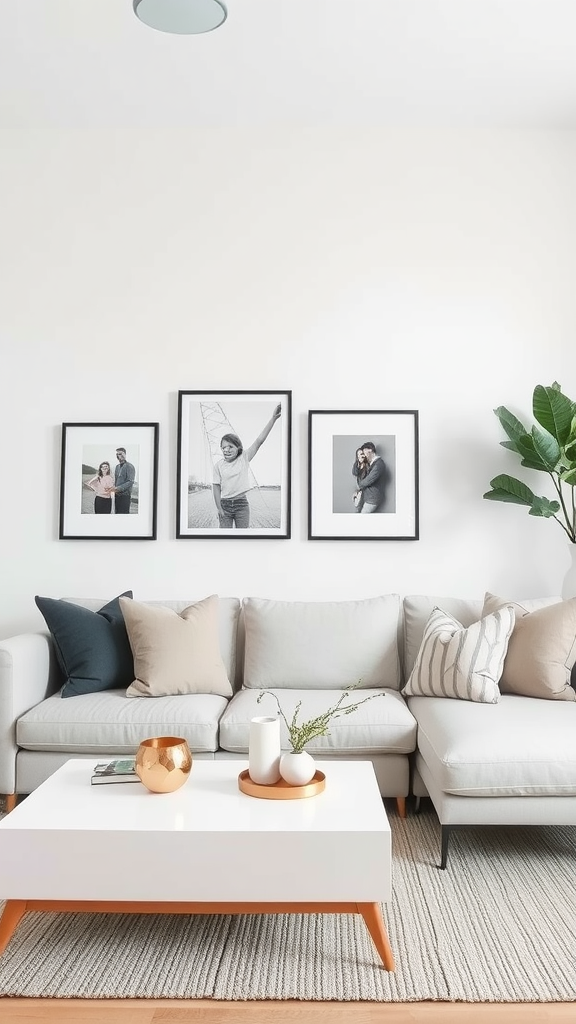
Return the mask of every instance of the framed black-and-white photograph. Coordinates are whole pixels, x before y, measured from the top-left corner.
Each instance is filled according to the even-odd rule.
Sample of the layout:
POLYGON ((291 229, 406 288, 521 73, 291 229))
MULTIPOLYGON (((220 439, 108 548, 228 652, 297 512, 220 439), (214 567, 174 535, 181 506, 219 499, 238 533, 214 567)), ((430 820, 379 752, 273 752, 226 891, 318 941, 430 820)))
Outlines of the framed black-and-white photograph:
POLYGON ((371 540, 417 540, 419 535, 418 484, 418 412, 413 410, 403 411, 335 411, 309 410, 308 465, 308 539, 371 540))
POLYGON ((180 391, 178 402, 177 537, 254 538, 290 538, 291 500, 291 392, 255 391, 180 391))
POLYGON ((63 423, 62 431, 59 539, 156 539, 158 437, 159 423, 63 423))

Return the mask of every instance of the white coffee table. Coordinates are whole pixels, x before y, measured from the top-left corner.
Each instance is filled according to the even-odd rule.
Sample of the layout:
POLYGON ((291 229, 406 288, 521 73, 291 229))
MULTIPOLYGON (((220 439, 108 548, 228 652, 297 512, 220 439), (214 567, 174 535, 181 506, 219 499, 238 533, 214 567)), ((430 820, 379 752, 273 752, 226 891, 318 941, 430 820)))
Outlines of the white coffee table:
POLYGON ((238 790, 238 774, 248 766, 245 760, 194 761, 189 781, 173 794, 150 794, 141 783, 90 786, 92 761, 73 759, 65 764, 0 822, 0 898, 7 901, 0 923, 0 953, 4 950, 21 917, 28 911, 159 913, 361 913, 386 969, 394 971, 394 960, 380 906, 391 899, 391 834, 371 762, 317 762, 326 777, 326 790, 312 798, 276 801, 251 797, 238 790))

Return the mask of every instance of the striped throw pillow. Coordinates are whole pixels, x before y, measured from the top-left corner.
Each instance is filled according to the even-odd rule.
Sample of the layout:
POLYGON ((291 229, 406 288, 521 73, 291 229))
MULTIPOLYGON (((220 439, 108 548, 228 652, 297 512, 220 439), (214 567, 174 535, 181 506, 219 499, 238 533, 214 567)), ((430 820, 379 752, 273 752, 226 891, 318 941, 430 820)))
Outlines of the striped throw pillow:
POLYGON ((507 605, 466 628, 457 620, 436 606, 432 612, 425 628, 421 645, 411 674, 402 692, 406 696, 433 696, 460 699, 488 703, 497 703, 500 695, 498 683, 502 673, 509 640, 514 626, 515 616, 513 607, 507 605))

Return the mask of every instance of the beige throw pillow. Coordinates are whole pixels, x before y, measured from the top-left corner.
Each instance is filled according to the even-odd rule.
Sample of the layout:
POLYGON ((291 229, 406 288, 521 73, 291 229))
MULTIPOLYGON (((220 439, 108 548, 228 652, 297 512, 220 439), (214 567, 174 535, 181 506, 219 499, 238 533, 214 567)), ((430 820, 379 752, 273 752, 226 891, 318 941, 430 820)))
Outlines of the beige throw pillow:
POLYGON ((576 660, 576 598, 559 602, 531 611, 521 603, 507 601, 486 592, 482 615, 490 614, 503 605, 512 605, 515 611, 515 626, 509 643, 500 686, 502 692, 514 693, 526 696, 548 699, 576 701, 576 692, 570 685, 571 670, 576 660))
POLYGON ((120 604, 134 660, 135 678, 126 691, 127 696, 160 696, 201 693, 232 697, 232 688, 219 650, 218 623, 218 597, 213 595, 184 609, 180 614, 166 607, 151 606, 120 597, 120 604))
POLYGON ((500 695, 498 683, 501 675, 508 643, 514 624, 514 610, 508 605, 466 628, 456 619, 437 607, 432 612, 428 620, 413 670, 402 692, 405 696, 431 696, 461 699, 486 703, 497 703, 500 695))

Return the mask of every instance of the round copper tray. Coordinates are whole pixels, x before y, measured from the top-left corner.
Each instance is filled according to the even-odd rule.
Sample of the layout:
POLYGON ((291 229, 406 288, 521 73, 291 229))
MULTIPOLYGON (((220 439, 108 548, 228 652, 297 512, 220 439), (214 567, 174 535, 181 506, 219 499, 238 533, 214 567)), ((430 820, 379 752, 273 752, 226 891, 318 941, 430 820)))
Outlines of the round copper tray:
POLYGON ((247 769, 239 773, 238 780, 239 789, 244 793, 250 796, 265 799, 283 800, 292 799, 300 799, 315 796, 325 789, 325 775, 322 771, 317 770, 312 780, 304 786, 293 786, 281 779, 277 783, 270 785, 260 785, 253 782, 250 777, 247 769))

